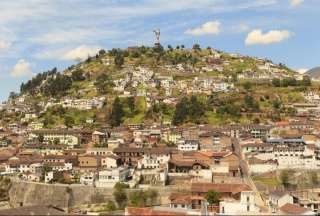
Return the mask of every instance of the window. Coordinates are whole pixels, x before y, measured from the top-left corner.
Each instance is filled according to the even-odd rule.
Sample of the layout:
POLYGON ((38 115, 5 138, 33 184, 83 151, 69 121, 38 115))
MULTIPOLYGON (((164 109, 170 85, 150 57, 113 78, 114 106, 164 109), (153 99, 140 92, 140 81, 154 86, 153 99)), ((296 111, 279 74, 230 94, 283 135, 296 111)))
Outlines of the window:
POLYGON ((247 202, 251 201, 250 200, 250 197, 248 195, 247 197, 247 202))
POLYGON ((247 211, 250 211, 250 207, 251 206, 247 205, 247 211))

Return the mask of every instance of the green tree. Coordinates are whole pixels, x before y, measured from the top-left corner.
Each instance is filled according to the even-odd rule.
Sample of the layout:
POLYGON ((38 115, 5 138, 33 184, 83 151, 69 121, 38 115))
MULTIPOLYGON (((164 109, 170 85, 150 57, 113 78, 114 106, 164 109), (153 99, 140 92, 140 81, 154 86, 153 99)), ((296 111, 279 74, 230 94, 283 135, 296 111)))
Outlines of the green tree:
POLYGON ((74 71, 73 70, 71 77, 73 81, 81 81, 85 80, 85 78, 84 73, 82 69, 78 69, 74 71))
POLYGON ((98 53, 99 53, 100 56, 106 54, 106 51, 104 49, 100 49, 98 53))
POLYGON ((74 117, 69 116, 65 116, 64 120, 64 124, 65 124, 67 128, 72 128, 74 126, 75 122, 73 118, 74 117))
POLYGON ((205 197, 208 202, 210 205, 215 204, 215 205, 219 204, 219 202, 220 194, 217 192, 213 190, 209 190, 206 194, 205 197))
POLYGON ((274 100, 272 103, 274 109, 279 110, 280 110, 282 106, 282 102, 279 100, 274 100))
POLYGON ((114 100, 112 109, 109 120, 112 127, 120 126, 123 120, 123 118, 125 115, 123 108, 122 102, 121 104, 119 97, 118 99, 118 97, 114 100))
POLYGON ((174 125, 178 125, 186 121, 187 118, 189 113, 189 105, 190 103, 188 98, 186 97, 184 97, 177 103, 176 108, 173 119, 173 123, 174 125))
POLYGON ((259 103, 257 101, 256 102, 252 96, 247 94, 245 97, 244 102, 245 102, 245 106, 246 108, 252 110, 250 111, 255 111, 255 112, 259 111, 259 103))
POLYGON ((115 200, 117 204, 119 209, 124 209, 127 204, 128 198, 125 189, 129 187, 126 184, 118 183, 114 186, 114 190, 113 195, 115 200))
POLYGON ((203 116, 205 112, 205 108, 204 104, 200 103, 197 97, 193 95, 190 100, 190 111, 189 109, 190 116, 193 122, 197 121, 203 116))
POLYGON ((105 207, 105 210, 109 212, 115 211, 116 210, 116 206, 114 202, 112 201, 108 201, 105 207))
POLYGON ((146 200, 149 206, 153 206, 156 202, 157 199, 159 195, 157 191, 156 190, 148 189, 148 190, 144 192, 146 197, 146 200))
POLYGON ((110 75, 104 73, 98 76, 95 83, 94 84, 96 87, 99 93, 103 94, 107 94, 112 92, 112 88, 114 87, 114 84, 110 75))
POLYGON ((124 57, 122 53, 118 53, 115 57, 114 62, 115 60, 115 65, 120 68, 124 63, 124 57))
POLYGON ((50 165, 44 164, 42 167, 40 180, 43 181, 44 181, 45 177, 45 174, 51 171, 52 171, 52 167, 48 166, 50 165))
POLYGON ((244 83, 243 86, 246 91, 247 91, 251 90, 252 86, 252 83, 247 81, 247 82, 244 83))
POLYGON ((135 207, 145 207, 146 205, 146 197, 143 191, 135 191, 130 194, 130 206, 135 207))
POLYGON ((282 185, 286 188, 288 188, 290 186, 289 171, 287 170, 283 170, 280 175, 280 180, 282 185))
POLYGON ((134 97, 128 97, 127 102, 129 108, 131 113, 133 114, 135 110, 135 101, 134 97))
POLYGON ((46 83, 42 88, 42 93, 46 96, 53 96, 55 97, 65 95, 72 85, 72 79, 69 77, 68 76, 57 73, 55 77, 52 77, 48 79, 46 83))
POLYGON ((14 99, 18 97, 18 94, 12 91, 11 93, 10 91, 9 97, 10 99, 14 99))
POLYGON ((198 44, 194 44, 192 49, 196 51, 200 51, 201 49, 200 45, 198 44))
POLYGON ((59 138, 54 138, 53 143, 55 145, 60 144, 60 142, 59 138))
POLYGON ((45 142, 44 141, 44 135, 40 134, 38 137, 38 141, 41 143, 45 142))
POLYGON ((307 76, 303 76, 302 85, 305 86, 311 86, 311 81, 310 77, 306 75, 307 76))
POLYGON ((275 78, 273 79, 272 80, 272 85, 275 87, 280 87, 281 86, 281 82, 280 79, 276 78, 275 78))

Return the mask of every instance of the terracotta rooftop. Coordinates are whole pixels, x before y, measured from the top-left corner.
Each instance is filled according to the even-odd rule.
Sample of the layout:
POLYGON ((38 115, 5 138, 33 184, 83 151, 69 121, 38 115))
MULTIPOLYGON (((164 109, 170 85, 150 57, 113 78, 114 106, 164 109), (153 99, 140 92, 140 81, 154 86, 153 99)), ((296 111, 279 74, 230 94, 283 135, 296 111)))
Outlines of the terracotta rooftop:
POLYGON ((306 208, 301 207, 293 204, 288 203, 284 205, 285 206, 280 207, 280 211, 286 214, 301 215, 307 212, 308 211, 312 211, 306 208))
POLYGON ((215 157, 213 158, 220 157, 224 157, 232 153, 233 152, 228 152, 226 151, 222 152, 206 151, 199 151, 198 153, 207 157, 215 157))
POLYGON ((205 200, 205 198, 201 196, 193 196, 189 194, 182 194, 176 193, 172 193, 169 197, 169 198, 171 202, 171 203, 178 204, 191 204, 192 202, 192 200, 205 200))

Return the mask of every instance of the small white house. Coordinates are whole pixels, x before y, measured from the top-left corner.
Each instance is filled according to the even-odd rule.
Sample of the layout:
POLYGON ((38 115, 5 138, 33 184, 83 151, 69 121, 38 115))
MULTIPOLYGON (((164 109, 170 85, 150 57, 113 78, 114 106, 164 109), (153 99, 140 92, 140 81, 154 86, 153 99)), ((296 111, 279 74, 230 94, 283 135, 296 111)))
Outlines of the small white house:
POLYGON ((288 203, 293 204, 293 197, 287 193, 283 191, 275 191, 270 193, 268 201, 272 212, 277 212, 278 209, 288 203))
POLYGON ((197 151, 199 148, 199 141, 197 140, 181 140, 177 142, 178 146, 178 150, 183 151, 197 151))
POLYGON ((95 177, 93 173, 85 173, 87 174, 82 174, 80 178, 80 183, 86 185, 93 185, 95 180, 95 177))
POLYGON ((119 163, 120 157, 118 156, 113 154, 109 154, 107 155, 103 157, 102 157, 101 161, 101 165, 104 167, 108 168, 109 169, 117 168, 120 162, 119 163))
POLYGON ((112 187, 118 182, 122 182, 126 181, 130 174, 130 170, 128 168, 124 167, 117 167, 119 168, 111 169, 107 169, 100 171, 99 170, 98 179, 96 182, 96 186, 99 187, 112 187))
POLYGON ((242 191, 241 193, 240 200, 227 200, 221 201, 219 206, 220 210, 220 214, 231 215, 241 215, 256 214, 259 212, 259 208, 255 205, 255 192, 251 191, 242 191))

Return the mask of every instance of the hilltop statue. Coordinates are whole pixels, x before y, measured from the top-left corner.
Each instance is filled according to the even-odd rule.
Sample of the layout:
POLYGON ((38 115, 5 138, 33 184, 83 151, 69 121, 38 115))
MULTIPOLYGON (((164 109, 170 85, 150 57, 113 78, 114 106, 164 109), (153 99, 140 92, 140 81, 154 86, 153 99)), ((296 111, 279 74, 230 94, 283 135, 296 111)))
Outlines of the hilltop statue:
POLYGON ((156 47, 160 46, 160 29, 155 30, 153 31, 155 34, 155 45, 156 47))

